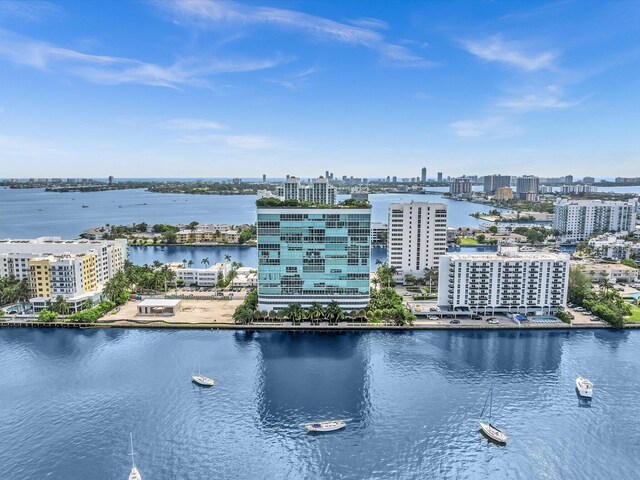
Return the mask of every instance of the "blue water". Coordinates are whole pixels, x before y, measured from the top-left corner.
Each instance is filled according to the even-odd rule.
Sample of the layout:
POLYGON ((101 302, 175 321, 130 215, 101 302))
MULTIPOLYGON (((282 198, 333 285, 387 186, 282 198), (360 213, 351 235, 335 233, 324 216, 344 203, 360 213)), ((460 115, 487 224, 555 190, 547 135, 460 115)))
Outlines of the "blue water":
POLYGON ((631 479, 639 469, 640 417, 638 372, 640 368, 640 332, 619 331, 541 332, 439 331, 432 332, 323 334, 274 332, 159 331, 127 330, 81 331, 0 329, 0 461, 3 480, 44 479, 123 479, 129 472, 128 433, 133 432, 137 463, 144 479, 296 479, 323 478, 482 479, 631 479), (494 422, 510 436, 506 448, 490 444, 478 434, 476 421, 488 390, 494 386, 494 422), (302 422, 328 418, 351 418, 345 431, 315 436, 303 433, 302 422), (573 382, 580 373, 595 383, 595 398, 587 404, 577 398, 573 382), (211 389, 201 389, 189 383, 193 365, 198 364, 219 383, 211 389))
MULTIPOLYGON (((14 190, 0 187, 0 238, 32 238, 40 236, 60 236, 64 238, 75 238, 85 229, 106 224, 159 223, 188 223, 194 220, 203 223, 253 224, 256 220, 255 196, 164 194, 148 192, 143 190, 128 190, 80 193, 76 192, 63 193, 47 192, 42 189, 14 190)), ((477 212, 487 212, 492 208, 476 204, 445 199, 437 195, 382 194, 371 196, 373 221, 387 222, 388 203, 400 201, 425 201, 446 203, 448 207, 448 225, 455 227, 476 227, 485 222, 468 215, 477 212)))

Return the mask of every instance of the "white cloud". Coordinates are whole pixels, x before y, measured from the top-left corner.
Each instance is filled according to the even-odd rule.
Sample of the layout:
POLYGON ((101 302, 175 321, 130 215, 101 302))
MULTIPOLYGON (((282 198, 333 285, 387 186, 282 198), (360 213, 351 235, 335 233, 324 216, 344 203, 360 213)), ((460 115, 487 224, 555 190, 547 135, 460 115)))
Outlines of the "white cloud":
POLYGON ((350 23, 356 26, 369 29, 374 29, 383 30, 388 29, 389 26, 387 22, 379 19, 368 17, 350 20, 350 23))
POLYGON ((517 97, 504 99, 498 102, 498 106, 522 112, 553 109, 564 109, 571 108, 580 104, 583 100, 573 101, 568 101, 563 99, 563 94, 562 90, 555 86, 548 86, 543 93, 528 94, 517 97))
POLYGON ((183 118, 173 118, 161 124, 166 128, 178 130, 215 130, 225 128, 220 123, 213 121, 201 119, 183 118))
POLYGON ((528 71, 536 71, 545 69, 549 70, 554 67, 554 62, 558 56, 557 52, 549 51, 537 53, 527 53, 523 51, 523 46, 515 42, 508 42, 504 40, 501 35, 496 35, 483 40, 470 40, 462 42, 463 48, 474 55, 486 61, 493 61, 507 64, 528 71))
POLYGON ((57 155, 65 153, 57 149, 47 146, 38 145, 33 139, 21 137, 4 135, 0 135, 0 153, 4 156, 35 157, 57 155))
POLYGON ((276 139, 267 136, 248 134, 209 134, 205 135, 186 135, 176 140, 180 143, 191 144, 202 144, 225 145, 232 148, 242 150, 258 150, 278 148, 284 147, 283 143, 276 139))
POLYGON ((33 1, 4 0, 0 0, 0 18, 5 17, 11 17, 32 22, 39 22, 46 18, 59 13, 61 11, 60 7, 48 2, 32 0, 33 1))
POLYGON ((235 73, 269 69, 290 61, 279 55, 271 59, 256 60, 250 59, 220 59, 216 58, 180 60, 168 66, 162 66, 122 57, 88 54, 19 36, 0 29, 0 57, 12 62, 47 71, 58 69, 76 75, 94 83, 111 85, 120 84, 140 84, 176 88, 185 85, 205 87, 209 85, 206 78, 212 75, 223 73, 235 73))
POLYGON ((502 117, 493 116, 482 119, 471 119, 454 122, 450 126, 453 135, 464 138, 475 138, 498 139, 505 138, 517 135, 521 133, 520 128, 508 122, 502 117))
POLYGON ((419 100, 429 100, 433 98, 432 96, 424 92, 416 92, 418 93, 414 94, 414 99, 419 100))
POLYGON ((383 24, 373 19, 367 19, 369 23, 368 27, 350 25, 308 14, 291 10, 269 7, 255 7, 224 0, 186 0, 182 1, 168 0, 160 0, 155 3, 180 18, 197 22, 201 25, 208 26, 223 24, 243 25, 258 24, 279 27, 300 32, 334 42, 365 47, 378 52, 386 62, 397 65, 415 67, 423 67, 435 65, 433 63, 413 53, 405 47, 387 42, 382 35, 371 27, 371 21, 376 22, 376 29, 383 24))

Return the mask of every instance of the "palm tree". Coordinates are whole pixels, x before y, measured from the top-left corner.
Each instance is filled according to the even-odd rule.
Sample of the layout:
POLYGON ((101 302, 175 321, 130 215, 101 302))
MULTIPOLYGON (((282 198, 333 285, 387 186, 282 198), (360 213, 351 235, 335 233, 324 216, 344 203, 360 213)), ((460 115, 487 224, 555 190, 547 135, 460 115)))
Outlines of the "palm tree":
POLYGON ((153 263, 153 267, 156 269, 160 268, 163 264, 158 260, 154 260, 153 263))
POLYGON ((92 300, 91 299, 87 299, 83 302, 82 307, 82 309, 85 310, 93 308, 94 305, 92 300))
POLYGON ((308 310, 309 316, 312 321, 316 321, 321 319, 323 318, 325 314, 324 310, 321 305, 317 302, 313 302, 310 306, 308 310))
POLYGON ((189 269, 190 268, 193 266, 193 260, 189 260, 187 263, 189 269))
POLYGON ((296 303, 292 303, 287 306, 283 311, 288 319, 294 323, 298 322, 302 317, 304 312, 300 304, 296 303))
POLYGON ((228 263, 231 262, 231 256, 227 254, 224 257, 226 262, 228 263))
POLYGON ((208 257, 206 257, 201 260, 201 263, 206 266, 204 267, 206 268, 208 267, 210 262, 209 261, 208 257))
POLYGON ((62 315, 65 315, 69 313, 69 305, 65 298, 63 296, 59 295, 54 302, 52 306, 52 309, 56 312, 62 315))
POLYGON ((325 312, 326 316, 331 322, 336 323, 345 319, 345 314, 343 310, 337 302, 334 300, 327 305, 325 312))
POLYGON ((183 266, 183 268, 186 268, 187 262, 187 260, 185 259, 182 260, 183 266))

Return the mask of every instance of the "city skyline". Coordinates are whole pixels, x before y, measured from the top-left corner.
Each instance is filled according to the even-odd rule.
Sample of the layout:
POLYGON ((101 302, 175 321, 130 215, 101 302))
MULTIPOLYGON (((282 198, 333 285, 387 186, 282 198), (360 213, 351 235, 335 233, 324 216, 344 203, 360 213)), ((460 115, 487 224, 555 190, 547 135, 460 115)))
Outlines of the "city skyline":
POLYGON ((113 5, 106 3, 0 1, 0 68, 3 92, 0 96, 0 149, 5 177, 256 177, 268 171, 296 171, 302 178, 316 176, 327 170, 363 177, 415 177, 426 166, 428 179, 443 171, 448 175, 476 174, 637 176, 638 144, 629 125, 640 121, 638 78, 640 5, 630 2, 580 4, 576 2, 512 3, 384 3, 366 4, 334 2, 288 4, 284 2, 188 2, 154 1, 113 5))

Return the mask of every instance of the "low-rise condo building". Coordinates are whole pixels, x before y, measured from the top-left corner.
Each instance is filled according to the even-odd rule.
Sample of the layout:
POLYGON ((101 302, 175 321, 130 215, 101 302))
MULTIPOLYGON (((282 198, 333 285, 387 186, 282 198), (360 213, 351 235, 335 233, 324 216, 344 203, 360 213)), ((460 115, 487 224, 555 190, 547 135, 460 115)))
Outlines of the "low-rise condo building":
POLYGON ((553 226, 559 233, 561 241, 574 243, 587 239, 595 233, 620 232, 630 233, 635 229, 636 223, 637 199, 625 201, 582 200, 566 199, 559 199, 556 203, 554 208, 555 214, 553 226))
POLYGON ((589 240, 588 244, 600 258, 608 260, 640 259, 640 243, 627 240, 620 237, 620 234, 616 235, 605 234, 589 240))
POLYGON ((231 269, 231 263, 219 262, 205 268, 195 268, 186 266, 181 263, 173 263, 169 266, 176 274, 176 282, 188 287, 194 286, 205 287, 215 287, 223 278, 227 276, 231 269))
POLYGON ((448 311, 468 311, 484 314, 507 313, 552 313, 566 306, 569 275, 569 255, 547 252, 520 252, 517 247, 502 247, 496 253, 474 254, 449 254, 441 257, 439 271, 439 289, 438 304, 441 309, 448 311))
POLYGON ((638 279, 638 270, 623 264, 605 263, 580 263, 576 266, 581 269, 584 273, 590 277, 593 282, 599 282, 605 280, 614 283, 635 283, 638 279))

